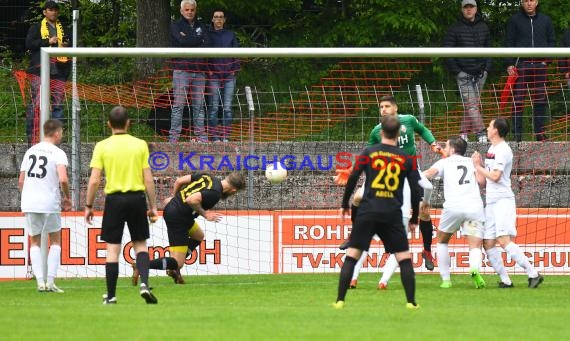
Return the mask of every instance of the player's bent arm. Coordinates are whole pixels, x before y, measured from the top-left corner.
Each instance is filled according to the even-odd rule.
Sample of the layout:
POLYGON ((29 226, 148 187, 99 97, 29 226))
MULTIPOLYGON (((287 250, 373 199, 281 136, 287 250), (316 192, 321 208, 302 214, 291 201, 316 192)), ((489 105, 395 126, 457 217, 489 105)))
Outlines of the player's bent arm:
POLYGON ((425 175, 424 172, 420 172, 420 180, 418 181, 418 185, 422 187, 424 190, 423 202, 424 202, 429 205, 430 205, 431 201, 431 198, 433 190, 433 185, 428 179, 425 175))
POLYGON ((483 164, 481 156, 476 150, 471 156, 473 164, 475 168, 475 173, 477 181, 480 187, 485 187, 486 185, 486 179, 484 175, 479 171, 480 168, 483 169, 483 164))
POLYGON ((501 178, 503 172, 499 170, 495 169, 491 171, 489 171, 483 167, 479 165, 477 167, 476 165, 477 173, 482 175, 485 179, 488 179, 494 182, 498 182, 501 178))
POLYGON ((185 202, 198 214, 204 217, 205 217, 206 213, 204 209, 201 204, 202 200, 202 196, 201 192, 197 192, 192 194, 186 198, 185 202))
POLYGON ((150 209, 152 212, 156 213, 157 206, 156 201, 156 194, 154 181, 151 169, 149 168, 144 168, 143 171, 143 178, 145 186, 146 192, 148 198, 150 209))
POLYGON ((91 169, 91 173, 88 184, 85 204, 84 217, 87 224, 92 224, 93 212, 93 205, 95 198, 95 196, 100 184, 102 171, 101 169, 92 167, 91 169))
POLYGON ((94 202, 95 198, 95 196, 99 187, 101 180, 101 178, 102 170, 97 168, 91 168, 91 173, 88 184, 87 189, 86 202, 86 206, 92 206, 94 202))
POLYGON ((22 192, 25 178, 25 171, 21 171, 19 176, 18 183, 18 187, 20 192, 22 192))
POLYGON ((412 121, 414 121, 414 131, 421 136, 424 141, 430 145, 435 144, 436 140, 431 131, 420 122, 416 119, 412 121))
POLYGON ((362 165, 359 167, 355 167, 351 173, 348 179, 343 196, 342 201, 342 208, 348 208, 349 206, 349 199, 355 188, 359 177, 363 169, 362 165))
POLYGON ((482 188, 486 186, 486 180, 485 176, 480 173, 480 172, 476 170, 475 175, 478 183, 481 188, 482 186, 482 188))
POLYGON ((57 165, 57 171, 61 189, 64 195, 64 199, 70 199, 69 183, 66 166, 62 164, 58 164, 60 165, 57 165))
POLYGON ((423 170, 423 174, 426 178, 431 180, 432 179, 439 173, 438 169, 432 167, 428 169, 424 171, 423 170))
POLYGON ((192 176, 190 175, 186 175, 176 179, 173 190, 172 195, 173 196, 175 196, 183 185, 191 182, 192 180, 192 176))

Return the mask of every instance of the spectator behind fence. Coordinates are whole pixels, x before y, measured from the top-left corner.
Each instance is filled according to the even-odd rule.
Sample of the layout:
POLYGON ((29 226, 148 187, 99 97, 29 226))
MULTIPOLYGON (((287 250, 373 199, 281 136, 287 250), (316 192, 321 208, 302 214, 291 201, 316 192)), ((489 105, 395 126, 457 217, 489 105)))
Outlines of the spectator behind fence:
MULTIPOLYGON (((530 94, 533 107, 533 114, 534 134, 537 141, 544 141, 548 138, 545 133, 546 109, 546 86, 548 63, 548 59, 540 58, 525 57, 516 59, 510 57, 507 61, 507 71, 509 75, 519 74, 513 90, 514 94, 512 113, 512 122, 515 141, 522 141, 523 125, 523 107, 526 94, 530 94)), ((521 10, 510 18, 507 24, 506 31, 505 47, 529 47, 536 48, 556 46, 552 21, 549 16, 538 12, 539 0, 521 0, 521 10)))
MULTIPOLYGON (((70 46, 72 37, 68 29, 65 28, 59 20, 59 4, 53 1, 47 1, 42 8, 44 18, 38 23, 33 24, 28 31, 26 38, 26 49, 31 52, 29 72, 30 76, 30 84, 31 88, 30 101, 26 109, 26 132, 29 145, 38 141, 40 98, 40 49, 43 47, 66 47, 70 46)), ((65 57, 55 57, 50 59, 50 70, 51 118, 63 121, 64 117, 63 106, 63 102, 65 87, 65 83, 69 76, 71 68, 71 58, 65 57)))
MULTIPOLYGON (((193 120, 193 131, 198 142, 208 142, 204 124, 205 119, 204 106, 205 74, 207 70, 207 63, 205 58, 176 58, 172 60, 173 76, 173 81, 174 101, 171 114, 171 126, 169 134, 169 142, 176 142, 179 138, 182 128, 182 119, 184 108, 187 104, 187 95, 190 90, 191 105, 193 120)), ((170 31, 173 47, 196 48, 210 46, 208 35, 208 28, 204 25, 196 20, 196 16, 197 4, 195 0, 182 0, 180 4, 180 12, 182 17, 177 21, 171 24, 170 31)))
MULTIPOLYGON (((231 132, 232 116, 232 104, 236 83, 236 75, 239 69, 239 59, 235 58, 211 58, 209 61, 209 81, 208 92, 210 92, 208 107, 208 121, 210 132, 213 137, 214 141, 229 141, 229 136, 231 132), (218 127, 218 113, 220 105, 220 99, 222 103, 223 113, 221 123, 221 127, 218 127)), ((225 28, 226 18, 225 11, 221 9, 216 9, 213 13, 210 35, 212 46, 218 48, 232 48, 239 47, 239 43, 234 32, 225 28)))
MULTIPOLYGON (((450 72, 455 75, 458 86, 462 99, 464 110, 464 114, 461 126, 461 137, 468 142, 468 134, 472 133, 476 134, 478 142, 487 142, 486 133, 480 108, 480 95, 491 66, 491 58, 447 58, 445 63, 450 72)), ((482 16, 478 11, 476 0, 463 0, 461 4, 462 6, 462 14, 459 18, 456 23, 450 26, 443 41, 443 47, 490 47, 490 31, 482 16)))

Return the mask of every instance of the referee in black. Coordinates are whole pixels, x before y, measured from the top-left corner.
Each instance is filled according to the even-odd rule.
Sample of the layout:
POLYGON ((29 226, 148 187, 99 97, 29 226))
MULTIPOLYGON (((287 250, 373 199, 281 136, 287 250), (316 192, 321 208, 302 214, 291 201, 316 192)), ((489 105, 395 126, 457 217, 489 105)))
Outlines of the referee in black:
POLYGON ((91 169, 91 174, 88 185, 85 209, 85 219, 88 224, 92 224, 93 212, 93 203, 104 171, 106 181, 104 190, 106 197, 102 225, 102 232, 101 237, 107 244, 106 264, 105 268, 107 289, 107 293, 103 296, 103 304, 113 304, 117 303, 116 290, 119 268, 119 258, 124 227, 126 221, 136 254, 136 266, 140 274, 141 281, 140 294, 148 304, 156 304, 157 300, 150 290, 148 282, 149 270, 149 256, 146 241, 149 237, 149 224, 147 217, 147 196, 150 208, 148 217, 157 217, 156 196, 152 173, 148 163, 149 151, 147 143, 128 134, 129 120, 127 110, 123 107, 117 106, 110 111, 108 125, 112 131, 112 136, 96 144, 90 165, 91 169))
POLYGON ((362 251, 368 251, 372 239, 375 234, 379 236, 383 243, 387 252, 394 253, 401 269, 401 278, 406 295, 408 309, 418 309, 415 299, 415 278, 406 230, 402 223, 402 208, 404 179, 407 178, 411 188, 413 213, 409 225, 417 225, 420 194, 418 183, 420 176, 414 161, 403 151, 397 145, 397 140, 400 130, 400 123, 398 117, 392 114, 382 117, 381 143, 367 147, 356 159, 354 169, 350 175, 344 192, 341 211, 343 219, 350 213, 349 201, 361 173, 365 171, 366 177, 364 193, 350 237, 345 259, 340 275, 337 300, 332 306, 338 309, 343 308, 346 295, 356 262, 360 258, 362 251))

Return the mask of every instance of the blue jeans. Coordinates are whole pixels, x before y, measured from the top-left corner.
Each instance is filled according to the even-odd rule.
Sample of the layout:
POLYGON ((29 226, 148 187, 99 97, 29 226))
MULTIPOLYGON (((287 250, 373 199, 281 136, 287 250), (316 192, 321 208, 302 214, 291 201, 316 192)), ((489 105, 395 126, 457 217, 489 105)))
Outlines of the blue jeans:
POLYGON ((234 74, 227 74, 223 75, 217 74, 213 74, 209 80, 209 88, 210 94, 208 104, 208 122, 211 134, 217 139, 228 139, 231 132, 232 116, 233 118, 232 107, 233 98, 236 84, 236 79, 234 74), (220 105, 221 100, 223 111, 223 116, 221 122, 221 127, 218 128, 218 113, 220 105))
MULTIPOLYGON (((39 138, 39 128, 40 98, 40 90, 41 80, 40 76, 34 75, 28 75, 30 79, 30 101, 26 109, 26 131, 28 142, 32 143, 38 142, 39 138)), ((65 93, 65 87, 66 79, 52 75, 50 79, 50 84, 51 118, 63 121, 64 119, 64 110, 63 101, 65 93)))
POLYGON ((194 135, 201 140, 207 140, 207 136, 205 131, 204 124, 205 119, 204 106, 205 74, 200 72, 190 72, 182 70, 174 70, 173 75, 173 84, 174 98, 171 115, 171 126, 169 134, 169 140, 173 142, 177 141, 182 130, 182 118, 184 107, 188 104, 187 95, 190 91, 190 96, 193 120, 193 125, 194 135))

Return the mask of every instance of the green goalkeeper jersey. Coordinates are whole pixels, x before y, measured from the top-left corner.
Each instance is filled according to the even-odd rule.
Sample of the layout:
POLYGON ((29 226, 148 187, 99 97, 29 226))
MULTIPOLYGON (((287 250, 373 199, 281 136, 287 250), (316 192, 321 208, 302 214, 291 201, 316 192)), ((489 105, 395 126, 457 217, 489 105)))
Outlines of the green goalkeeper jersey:
MULTIPOLYGON (((398 138, 398 146, 404 150, 408 155, 415 156, 417 153, 414 137, 414 133, 418 133, 424 141, 431 145, 436 140, 429 129, 427 128, 412 115, 404 114, 398 114, 399 119, 401 124, 400 135, 398 138)), ((371 132, 368 142, 368 146, 382 142, 381 141, 381 136, 380 132, 381 128, 381 124, 378 124, 371 132)))

